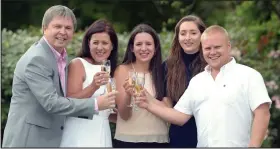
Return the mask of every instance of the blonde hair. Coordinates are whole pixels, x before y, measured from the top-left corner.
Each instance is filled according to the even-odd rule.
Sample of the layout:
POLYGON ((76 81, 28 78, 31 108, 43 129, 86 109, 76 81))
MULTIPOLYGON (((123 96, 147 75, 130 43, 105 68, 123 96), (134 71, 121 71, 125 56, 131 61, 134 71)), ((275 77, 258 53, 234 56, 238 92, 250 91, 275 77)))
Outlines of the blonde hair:
POLYGON ((228 33, 226 29, 218 25, 213 25, 209 27, 202 33, 201 38, 201 40, 205 39, 210 34, 217 33, 221 33, 225 35, 227 40, 230 41, 230 38, 228 33))

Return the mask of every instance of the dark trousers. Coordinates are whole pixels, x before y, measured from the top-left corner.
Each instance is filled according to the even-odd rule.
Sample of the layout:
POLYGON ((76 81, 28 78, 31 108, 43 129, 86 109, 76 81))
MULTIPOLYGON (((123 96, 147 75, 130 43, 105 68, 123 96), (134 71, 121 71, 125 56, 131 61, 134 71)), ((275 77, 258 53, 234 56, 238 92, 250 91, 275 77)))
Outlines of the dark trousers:
POLYGON ((168 143, 162 143, 150 142, 152 143, 148 142, 144 142, 146 143, 142 142, 137 143, 129 142, 125 142, 118 140, 114 139, 113 142, 113 147, 116 148, 166 148, 168 147, 168 143))

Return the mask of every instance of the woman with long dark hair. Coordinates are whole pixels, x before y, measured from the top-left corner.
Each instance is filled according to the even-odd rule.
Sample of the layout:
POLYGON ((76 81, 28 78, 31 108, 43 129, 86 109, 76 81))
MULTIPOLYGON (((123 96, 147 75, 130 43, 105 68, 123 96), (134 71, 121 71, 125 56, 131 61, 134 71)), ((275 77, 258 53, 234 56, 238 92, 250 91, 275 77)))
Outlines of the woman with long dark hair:
POLYGON ((144 87, 151 94, 158 99, 153 102, 171 107, 171 104, 168 104, 165 99, 163 99, 164 94, 163 77, 163 73, 161 65, 162 61, 161 49, 159 37, 154 29, 148 25, 144 24, 138 24, 133 30, 129 39, 124 59, 121 65, 117 67, 114 77, 115 77, 117 84, 117 89, 119 93, 117 96, 116 100, 118 108, 118 116, 116 126, 115 143, 114 147, 121 148, 129 147, 130 148, 163 147, 167 147, 168 137, 168 124, 158 117, 143 109, 129 106, 133 100, 133 90, 134 86, 129 82, 129 72, 136 74, 136 79, 141 74, 144 78, 144 87))
MULTIPOLYGON (((166 76, 165 79, 165 96, 169 98, 172 102, 173 107, 174 106, 187 88, 191 78, 200 72, 204 70, 206 63, 202 56, 200 40, 201 34, 205 31, 206 27, 202 20, 198 17, 193 15, 189 15, 182 18, 177 24, 175 28, 175 34, 172 43, 169 57, 167 59, 163 64, 165 71, 166 76)), ((179 126, 171 124, 169 131, 170 143, 170 148, 177 148, 181 147, 188 148, 192 148, 196 147, 197 143, 197 133, 196 124, 193 116, 185 125, 179 126)))

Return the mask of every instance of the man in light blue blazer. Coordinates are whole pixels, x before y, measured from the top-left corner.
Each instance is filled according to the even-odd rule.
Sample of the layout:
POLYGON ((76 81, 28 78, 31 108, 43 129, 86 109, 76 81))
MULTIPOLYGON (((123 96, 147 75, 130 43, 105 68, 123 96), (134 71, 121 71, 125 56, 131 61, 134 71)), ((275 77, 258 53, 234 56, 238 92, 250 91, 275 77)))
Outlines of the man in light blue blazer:
POLYGON ((59 5, 50 7, 45 13, 42 22, 43 36, 39 41, 32 45, 20 59, 17 64, 14 73, 11 103, 6 126, 4 132, 3 147, 59 147, 61 140, 64 123, 66 116, 82 116, 90 118, 100 110, 102 110, 115 107, 115 97, 118 92, 112 92, 99 97, 95 99, 91 98, 87 99, 79 99, 67 98, 65 97, 66 89, 66 84, 64 83, 67 78, 65 71, 66 70, 67 56, 65 48, 72 39, 76 25, 76 19, 74 13, 69 8, 59 5))

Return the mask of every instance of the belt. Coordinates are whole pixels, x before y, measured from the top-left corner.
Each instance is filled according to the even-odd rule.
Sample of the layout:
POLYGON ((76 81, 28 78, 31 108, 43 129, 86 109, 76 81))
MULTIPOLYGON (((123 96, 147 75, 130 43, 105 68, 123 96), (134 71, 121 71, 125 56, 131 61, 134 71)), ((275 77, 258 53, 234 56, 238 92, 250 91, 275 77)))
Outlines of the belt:
POLYGON ((89 119, 87 116, 78 116, 78 118, 89 119))

